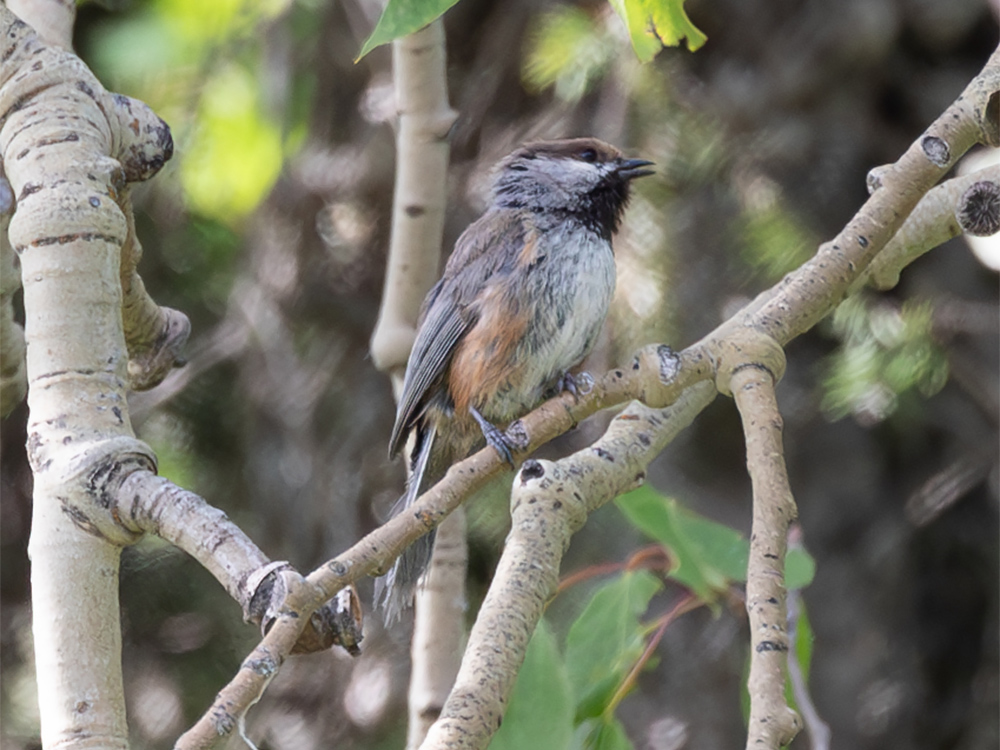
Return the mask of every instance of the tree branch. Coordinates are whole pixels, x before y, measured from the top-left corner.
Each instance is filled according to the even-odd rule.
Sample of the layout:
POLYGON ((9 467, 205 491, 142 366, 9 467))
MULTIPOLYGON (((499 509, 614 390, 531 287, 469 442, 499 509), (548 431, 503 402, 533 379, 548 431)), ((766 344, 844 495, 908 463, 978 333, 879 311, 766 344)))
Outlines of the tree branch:
MULTIPOLYGON (((397 160, 391 239, 381 309, 371 343, 372 357, 377 367, 390 375, 397 395, 402 385, 402 375, 414 338, 420 304, 438 276, 447 196, 447 172, 450 149, 448 137, 457 115, 448 102, 443 21, 439 19, 427 27, 393 42, 393 76, 398 107, 397 160)), ((417 747, 447 696, 457 670, 465 618, 465 573, 467 553, 464 516, 461 510, 439 529, 434 552, 426 576, 427 585, 417 588, 414 605, 415 617, 411 648, 412 665, 408 698, 408 748, 417 747)))
POLYGON ((926 252, 963 233, 957 216, 968 202, 963 200, 970 188, 981 183, 993 185, 1000 192, 1000 164, 973 173, 950 179, 928 191, 885 247, 874 259, 861 279, 854 286, 855 290, 864 281, 881 290, 893 288, 898 282, 901 270, 926 252))
POLYGON ((121 117, 122 103, 106 92, 75 54, 41 42, 32 29, 0 5, 0 60, 0 154, 17 205, 8 229, 10 244, 20 257, 24 291, 26 358, 29 406, 28 451, 34 478, 32 527, 28 550, 32 560, 32 610, 43 744, 47 747, 126 747, 128 738, 122 690, 120 616, 118 606, 118 566, 121 547, 139 538, 110 512, 112 487, 128 472, 156 467, 152 452, 132 435, 125 402, 127 355, 122 323, 121 252, 129 227, 119 197, 128 180, 149 177, 169 155, 141 124, 167 129, 146 107, 135 130, 121 117), (137 156, 146 158, 145 167, 137 169, 137 156))
POLYGON ((439 19, 423 29, 393 43, 393 72, 398 109, 397 158, 391 237, 381 309, 371 343, 372 358, 379 370, 393 374, 398 388, 415 335, 415 327, 421 303, 437 277, 440 261, 446 199, 447 175, 450 148, 447 137, 457 115, 448 104, 443 24, 439 19))
POLYGON ((431 561, 423 583, 417 592, 411 649, 411 671, 408 698, 407 748, 415 749, 420 746, 430 727, 437 719, 453 686, 460 665, 465 639, 467 602, 465 594, 468 552, 465 510, 460 505, 438 528, 431 561))
POLYGON ((745 364, 735 369, 728 383, 742 419, 747 447, 747 463, 753 489, 753 517, 750 540, 746 602, 751 634, 751 657, 748 689, 751 704, 746 748, 768 748, 775 750, 790 743, 801 728, 801 718, 786 704, 784 692, 786 664, 789 647, 784 579, 784 569, 788 529, 797 514, 786 472, 781 438, 782 423, 773 388, 780 374, 763 363, 768 348, 781 353, 777 345, 764 339, 765 350, 760 358, 753 356, 751 342, 745 364))
POLYGON ((500 724, 528 644, 548 600, 557 591, 560 562, 572 536, 592 512, 643 481, 648 463, 715 398, 715 389, 706 382, 686 390, 673 405, 659 411, 634 403, 614 419, 603 437, 593 445, 557 462, 528 460, 515 479, 511 500, 512 528, 494 578, 471 633, 454 688, 439 718, 428 734, 421 748, 485 748, 500 724))
MULTIPOLYGON (((973 143, 998 143, 996 103, 1000 71, 1000 54, 996 53, 953 105, 933 123, 897 163, 882 170, 880 186, 836 239, 820 247, 816 256, 698 342, 677 354, 664 346, 651 345, 640 351, 629 368, 612 370, 596 382, 590 393, 578 399, 566 393, 549 401, 508 427, 508 436, 517 443, 516 461, 597 411, 637 399, 650 407, 657 428, 667 429, 654 410, 667 408, 684 394, 684 405, 698 411, 712 399, 703 397, 707 386, 684 393, 689 387, 727 371, 731 378, 741 360, 742 333, 758 333, 783 346, 831 312, 900 226, 921 197, 973 143)), ((397 516, 309 575, 306 586, 287 602, 289 616, 278 619, 260 646, 269 653, 286 655, 301 631, 303 616, 345 586, 365 575, 381 574, 406 546, 439 524, 459 504, 504 468, 496 451, 487 448, 452 467, 444 479, 425 493, 406 514, 397 516)), ((245 663, 234 681, 223 689, 208 716, 219 707, 249 706, 268 680, 245 663)), ((638 454, 660 439, 639 405, 632 405, 611 423, 617 437, 628 431, 638 454)), ((584 450, 594 456, 586 471, 595 498, 604 498, 605 485, 592 461, 602 462, 597 446, 584 450)), ((196 727, 205 744, 182 738, 177 747, 206 747, 219 740, 206 717, 196 727)), ((631 486, 620 478, 614 489, 631 486)), ((544 468, 547 476, 549 463, 531 462, 544 468)), ((484 701, 482 694, 466 700, 484 701)))

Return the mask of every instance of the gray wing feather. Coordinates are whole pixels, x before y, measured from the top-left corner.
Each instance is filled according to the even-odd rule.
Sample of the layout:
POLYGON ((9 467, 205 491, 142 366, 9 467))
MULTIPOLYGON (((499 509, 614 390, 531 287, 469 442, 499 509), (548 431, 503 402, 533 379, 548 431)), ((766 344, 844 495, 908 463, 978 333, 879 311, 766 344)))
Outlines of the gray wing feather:
POLYGON ((390 444, 390 459, 398 453, 413 423, 426 406, 429 392, 437 380, 444 375, 458 341, 476 323, 475 300, 488 279, 498 280, 510 271, 505 267, 517 255, 516 251, 504 252, 506 246, 520 247, 526 231, 517 212, 494 209, 469 226, 457 242, 445 275, 430 291, 424 305, 423 317, 409 359, 390 444))
POLYGON ((445 372, 457 342, 472 323, 452 301, 440 299, 440 288, 436 288, 429 299, 426 317, 422 323, 409 358, 395 423, 390 442, 390 457, 394 457, 399 451, 414 420, 424 408, 425 398, 432 386, 445 372))

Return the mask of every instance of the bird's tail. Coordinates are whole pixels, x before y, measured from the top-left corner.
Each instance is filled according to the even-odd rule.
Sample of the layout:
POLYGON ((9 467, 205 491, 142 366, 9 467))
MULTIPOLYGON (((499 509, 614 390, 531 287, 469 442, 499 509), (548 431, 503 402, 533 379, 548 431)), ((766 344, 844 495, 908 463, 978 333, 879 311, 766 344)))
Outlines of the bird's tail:
MULTIPOLYGON (((375 605, 383 610, 385 624, 390 625, 401 617, 403 611, 412 604, 417 583, 429 565, 433 550, 435 531, 433 530, 405 549, 388 573, 375 581, 375 605)), ((436 435, 436 427, 432 424, 417 434, 418 444, 413 454, 406 490, 393 506, 390 516, 394 517, 411 507, 424 489, 432 450, 436 435)))

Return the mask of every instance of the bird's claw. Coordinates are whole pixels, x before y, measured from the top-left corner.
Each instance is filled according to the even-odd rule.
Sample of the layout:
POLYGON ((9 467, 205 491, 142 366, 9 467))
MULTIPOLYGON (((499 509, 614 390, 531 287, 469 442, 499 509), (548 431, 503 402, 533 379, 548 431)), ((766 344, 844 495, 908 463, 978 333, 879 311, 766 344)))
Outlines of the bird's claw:
POLYGON ((556 384, 559 393, 565 391, 570 393, 576 397, 589 394, 592 390, 594 385, 594 381, 591 375, 585 371, 581 371, 575 375, 569 372, 562 373, 556 384))
POLYGON ((486 440, 487 444, 494 448, 503 460, 513 468, 515 468, 512 451, 513 446, 503 431, 493 424, 480 414, 478 410, 471 406, 469 408, 470 413, 476 420, 486 440))

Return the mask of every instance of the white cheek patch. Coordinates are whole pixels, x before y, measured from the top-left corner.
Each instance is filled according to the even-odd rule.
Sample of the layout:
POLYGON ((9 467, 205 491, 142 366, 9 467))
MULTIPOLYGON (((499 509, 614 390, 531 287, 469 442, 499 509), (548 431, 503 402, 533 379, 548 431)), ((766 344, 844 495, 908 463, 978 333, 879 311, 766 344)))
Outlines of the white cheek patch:
POLYGON ((532 162, 532 173, 540 188, 539 199, 542 204, 565 206, 577 196, 586 193, 600 182, 603 176, 602 166, 571 159, 539 157, 532 162))

